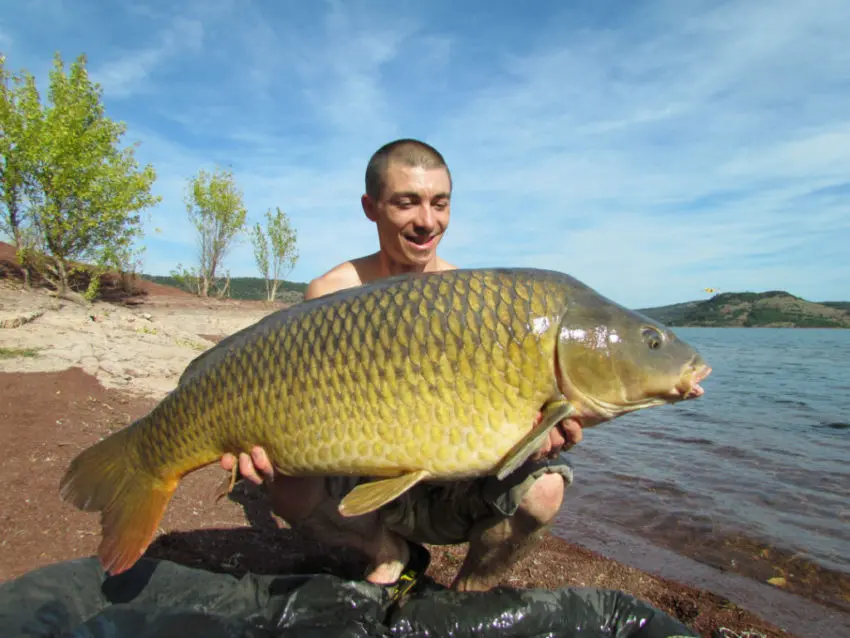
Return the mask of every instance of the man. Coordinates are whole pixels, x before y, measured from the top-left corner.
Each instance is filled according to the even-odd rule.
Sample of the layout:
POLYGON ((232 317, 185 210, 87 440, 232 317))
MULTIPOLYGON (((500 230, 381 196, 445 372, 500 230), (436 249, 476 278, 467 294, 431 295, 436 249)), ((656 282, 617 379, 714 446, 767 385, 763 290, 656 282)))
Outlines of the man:
MULTIPOLYGON (((504 572, 534 547, 561 507, 565 485, 572 481, 571 469, 558 455, 565 446, 577 444, 583 436, 579 423, 570 418, 552 429, 548 440, 524 466, 502 481, 489 477, 448 483, 420 484, 374 513, 346 519, 335 510, 344 495, 367 477, 289 477, 276 475, 264 451, 260 447, 238 457, 240 474, 257 484, 267 483, 274 512, 296 529, 305 529, 327 543, 357 547, 371 559, 365 579, 375 584, 396 584, 411 558, 411 549, 422 552, 421 543, 440 545, 469 542, 468 554, 452 585, 458 591, 485 590, 495 585, 504 572)), ((366 169, 366 192, 360 200, 366 217, 377 226, 379 251, 341 264, 308 284, 305 300, 401 273, 448 270, 456 268, 437 256, 437 248, 449 225, 452 180, 444 159, 433 147, 419 141, 406 139, 386 144, 373 155, 366 169)), ((237 461, 230 453, 221 459, 221 466, 230 471, 237 461)))

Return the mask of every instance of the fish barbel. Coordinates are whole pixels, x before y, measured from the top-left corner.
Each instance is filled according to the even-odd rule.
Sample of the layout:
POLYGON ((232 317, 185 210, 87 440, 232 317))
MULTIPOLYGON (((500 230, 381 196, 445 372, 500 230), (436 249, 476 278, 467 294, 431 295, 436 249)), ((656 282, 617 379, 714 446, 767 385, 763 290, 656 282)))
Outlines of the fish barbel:
POLYGON ((458 479, 486 475, 508 476, 542 444, 551 428, 566 417, 577 416, 586 427, 647 407, 694 398, 704 394, 699 383, 711 370, 698 353, 665 327, 606 298, 570 276, 548 270, 499 268, 457 270, 392 277, 306 301, 273 313, 224 340, 191 362, 175 389, 143 417, 78 454, 60 483, 61 497, 84 511, 101 511, 102 539, 98 552, 103 568, 113 574, 127 570, 144 553, 182 476, 231 454, 249 451, 255 444, 264 447, 277 471, 286 475, 363 475, 376 479, 353 489, 338 506, 345 517, 365 514, 391 501, 421 481, 458 479))

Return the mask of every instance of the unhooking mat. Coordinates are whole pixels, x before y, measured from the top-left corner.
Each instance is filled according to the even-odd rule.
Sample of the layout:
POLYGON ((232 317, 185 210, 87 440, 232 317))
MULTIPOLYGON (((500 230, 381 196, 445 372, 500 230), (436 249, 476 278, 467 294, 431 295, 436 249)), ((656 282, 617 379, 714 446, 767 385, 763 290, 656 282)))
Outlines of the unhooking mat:
POLYGON ((501 588, 482 593, 459 593, 435 585, 410 596, 402 606, 391 605, 385 589, 365 582, 344 580, 330 575, 248 575, 240 577, 191 568, 163 560, 142 559, 127 572, 107 579, 94 557, 49 565, 0 585, 0 636, 71 636, 77 638, 169 638, 202 636, 206 638, 277 637, 308 638, 330 636, 345 638, 450 636, 600 638, 662 638, 698 636, 673 618, 622 592, 579 588, 521 590, 501 588))

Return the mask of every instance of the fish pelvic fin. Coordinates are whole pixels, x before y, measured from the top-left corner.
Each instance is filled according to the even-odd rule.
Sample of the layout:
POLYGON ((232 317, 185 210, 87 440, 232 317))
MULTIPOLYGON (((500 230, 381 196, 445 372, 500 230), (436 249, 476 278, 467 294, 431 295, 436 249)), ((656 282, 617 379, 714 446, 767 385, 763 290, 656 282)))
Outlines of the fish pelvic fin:
POLYGON ((338 509, 340 514, 345 517, 359 516, 375 510, 397 498, 421 481, 427 479, 431 474, 425 470, 420 470, 391 478, 378 480, 358 485, 343 498, 338 509))
POLYGON ((556 425, 562 420, 576 413, 575 408, 565 400, 558 400, 547 404, 542 411, 542 417, 538 424, 516 444, 503 459, 497 468, 497 479, 502 480, 521 466, 529 456, 541 446, 548 435, 550 429, 556 425))
POLYGON ((113 575, 126 571, 142 556, 150 543, 167 506, 180 480, 178 474, 164 480, 132 465, 132 453, 128 455, 130 428, 116 433, 85 450, 74 459, 60 483, 60 497, 83 511, 101 511, 102 538, 97 554, 104 570, 113 575))

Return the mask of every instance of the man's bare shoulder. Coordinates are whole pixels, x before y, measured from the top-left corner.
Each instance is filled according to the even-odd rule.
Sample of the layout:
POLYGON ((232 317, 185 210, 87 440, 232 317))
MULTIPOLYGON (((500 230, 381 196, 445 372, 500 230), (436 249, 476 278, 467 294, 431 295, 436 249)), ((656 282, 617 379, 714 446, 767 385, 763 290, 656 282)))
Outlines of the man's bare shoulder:
MULTIPOLYGON (((309 283, 304 296, 305 300, 333 293, 337 291, 362 285, 380 278, 380 261, 377 253, 341 263, 309 283)), ((436 271, 454 270, 459 267, 437 258, 436 271)))
POLYGON ((348 261, 336 266, 322 275, 311 281, 308 285, 304 295, 305 300, 322 296, 348 288, 354 287, 362 284, 361 278, 357 269, 352 261, 348 261))
POLYGON ((458 267, 438 257, 437 260, 437 269, 440 271, 454 270, 458 269, 458 267))

